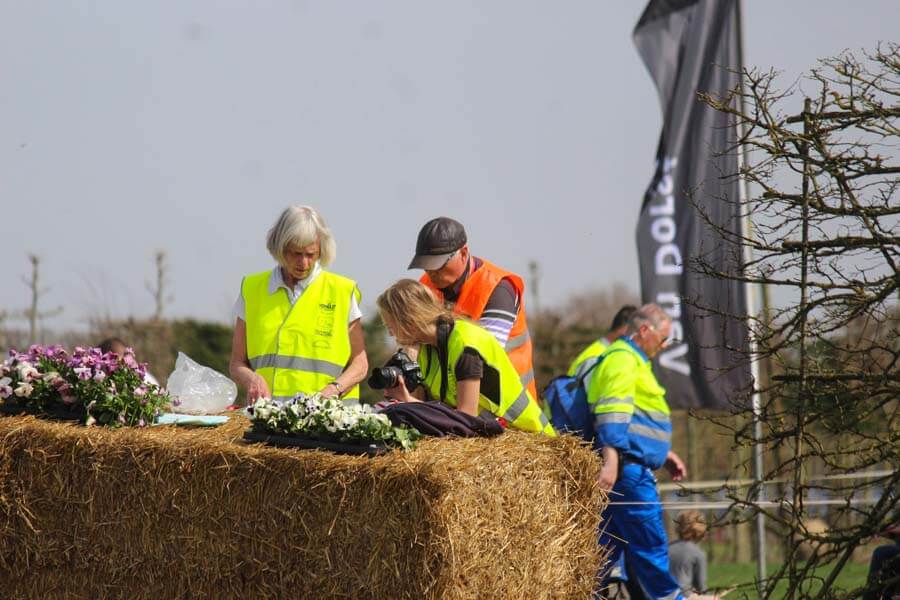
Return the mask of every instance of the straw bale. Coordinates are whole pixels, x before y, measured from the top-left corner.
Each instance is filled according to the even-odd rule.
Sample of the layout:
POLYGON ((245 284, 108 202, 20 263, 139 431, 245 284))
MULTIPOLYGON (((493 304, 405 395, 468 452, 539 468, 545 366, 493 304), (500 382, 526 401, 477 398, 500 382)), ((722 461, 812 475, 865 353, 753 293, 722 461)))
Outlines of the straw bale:
POLYGON ((237 416, 218 429, 158 428, 109 430, 46 421, 25 416, 0 418, 0 591, 12 598, 545 598, 589 598, 600 558, 595 532, 605 497, 595 484, 600 464, 595 454, 570 437, 551 439, 513 431, 492 439, 425 439, 415 451, 370 458, 248 444, 239 440, 249 421, 237 416))

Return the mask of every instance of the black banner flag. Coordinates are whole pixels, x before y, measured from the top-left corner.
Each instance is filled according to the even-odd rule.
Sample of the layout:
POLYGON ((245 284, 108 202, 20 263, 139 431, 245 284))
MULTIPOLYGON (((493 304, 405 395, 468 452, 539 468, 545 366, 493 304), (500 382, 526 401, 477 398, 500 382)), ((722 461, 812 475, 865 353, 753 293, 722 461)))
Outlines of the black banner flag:
POLYGON ((750 369, 737 353, 724 350, 728 347, 746 349, 748 342, 747 323, 714 314, 719 311, 731 314, 746 314, 745 290, 742 283, 703 276, 691 269, 691 260, 699 257, 726 272, 739 268, 740 248, 726 240, 704 221, 695 204, 700 204, 709 219, 719 227, 736 232, 740 230, 738 182, 732 176, 739 168, 736 154, 720 155, 737 137, 728 117, 697 100, 698 91, 724 95, 738 83, 741 65, 739 0, 650 0, 635 29, 633 38, 640 54, 655 82, 665 119, 657 153, 655 175, 645 195, 637 230, 643 302, 656 302, 672 316, 675 343, 660 353, 654 369, 672 407, 726 409, 736 392, 749 386, 750 369))

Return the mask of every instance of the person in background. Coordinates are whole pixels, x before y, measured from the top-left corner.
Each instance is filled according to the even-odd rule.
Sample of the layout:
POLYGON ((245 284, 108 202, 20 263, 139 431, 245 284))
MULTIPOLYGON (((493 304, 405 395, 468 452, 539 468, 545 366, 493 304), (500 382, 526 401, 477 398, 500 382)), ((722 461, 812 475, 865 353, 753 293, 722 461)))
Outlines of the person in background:
POLYGON ((336 245, 331 232, 318 212, 310 206, 291 206, 284 210, 267 234, 267 249, 277 264, 274 268, 244 277, 233 311, 235 325, 229 369, 232 378, 246 391, 249 404, 261 397, 269 397, 276 401, 289 400, 300 392, 310 394, 318 392, 325 396, 337 396, 350 401, 359 401, 358 383, 365 378, 368 368, 359 304, 361 296, 355 281, 326 270, 335 257, 336 245))
POLYGON ((597 361, 592 360, 598 358, 612 342, 625 334, 629 320, 637 308, 631 305, 623 305, 615 315, 607 332, 584 349, 572 362, 567 372, 569 377, 579 377, 597 361))
POLYGON ((671 318, 656 304, 645 304, 632 315, 625 335, 612 343, 602 355, 602 361, 588 378, 587 399, 594 417, 595 449, 601 453, 603 460, 598 481, 600 487, 613 493, 610 503, 601 516, 605 526, 600 538, 600 544, 610 549, 610 563, 617 566, 621 553, 625 554, 625 562, 647 598, 679 600, 684 597, 678 584, 669 572, 668 546, 654 471, 665 465, 676 482, 686 476, 685 464, 671 449, 672 426, 664 389, 655 378, 650 360, 667 344, 671 329, 671 318))
POLYGON ((863 596, 863 600, 888 600, 900 596, 900 511, 896 511, 891 520, 893 524, 879 533, 880 536, 891 539, 894 543, 878 546, 873 552, 867 577, 866 590, 863 596))
MULTIPOLYGON (((130 350, 126 343, 121 339, 117 337, 112 337, 103 340, 98 346, 102 353, 113 353, 123 358, 130 350)), ((148 370, 144 372, 143 382, 159 386, 158 380, 148 370)))
POLYGON ((418 233, 415 255, 409 264, 408 269, 420 268, 426 272, 419 280, 434 292, 439 300, 447 305, 454 313, 470 318, 492 334, 507 353, 523 384, 535 400, 539 400, 533 371, 532 344, 528 331, 524 300, 524 280, 519 276, 503 269, 479 257, 470 254, 465 230, 462 224, 448 217, 438 217, 427 222, 418 233))
POLYGON ((689 510, 679 514, 676 520, 676 529, 680 540, 672 542, 669 547, 670 572, 677 582, 684 594, 697 593, 706 593, 707 583, 707 561, 706 554, 698 544, 705 536, 707 529, 707 525, 703 514, 696 510, 689 510))
MULTIPOLYGON (((375 300, 383 322, 396 341, 406 347, 418 347, 417 358, 428 395, 472 416, 488 416, 502 418, 508 427, 555 436, 555 431, 520 378, 505 350, 491 333, 479 326, 456 315, 441 304, 429 288, 417 281, 406 279, 396 282, 375 300)), ((417 400, 407 389, 401 376, 396 386, 385 390, 385 397, 407 402, 417 400)))

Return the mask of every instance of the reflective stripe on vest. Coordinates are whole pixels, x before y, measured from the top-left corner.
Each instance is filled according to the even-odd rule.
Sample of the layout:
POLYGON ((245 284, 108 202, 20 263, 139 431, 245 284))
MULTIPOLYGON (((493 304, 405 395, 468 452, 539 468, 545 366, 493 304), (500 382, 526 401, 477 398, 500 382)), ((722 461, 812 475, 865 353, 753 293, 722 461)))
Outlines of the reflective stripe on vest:
POLYGON ((587 389, 588 402, 594 415, 595 428, 599 439, 621 449, 650 469, 656 469, 662 465, 671 446, 672 431, 670 410, 665 400, 665 390, 658 382, 653 372, 651 363, 639 348, 628 338, 620 338, 612 343, 603 354, 603 360, 590 377, 587 389))
POLYGON ((298 357, 269 354, 252 358, 249 362, 251 366, 254 370, 267 367, 275 369, 290 369, 302 371, 312 371, 327 374, 335 378, 339 376, 343 371, 343 366, 323 360, 298 357))
MULTIPOLYGON (((274 400, 290 399, 299 392, 311 394, 319 391, 343 372, 351 354, 348 325, 352 296, 360 297, 354 281, 323 270, 291 306, 286 289, 280 288, 269 294, 270 271, 244 277, 242 292, 246 308, 247 354, 251 368, 265 378, 274 400)), ((359 399, 359 387, 354 385, 344 396, 345 400, 359 399)))
MULTIPOLYGON (((482 264, 468 275, 462 286, 458 297, 452 308, 455 313, 476 321, 481 318, 488 301, 496 288, 502 280, 506 279, 511 282, 516 291, 520 303, 516 318, 510 331, 506 347, 506 351, 516 371, 534 399, 539 400, 537 389, 533 374, 532 342, 528 333, 526 313, 524 303, 524 280, 516 274, 506 271, 484 259, 480 259, 482 264)), ((432 290, 443 303, 443 295, 426 273, 419 280, 432 290)))
MULTIPOLYGON (((528 390, 524 387, 507 354, 491 333, 476 325, 463 320, 457 320, 449 337, 448 350, 447 397, 442 399, 451 406, 457 407, 457 382, 455 374, 455 366, 467 347, 476 350, 485 362, 485 368, 494 369, 499 374, 500 394, 499 405, 481 393, 479 399, 479 414, 483 415, 487 413, 495 417, 502 417, 509 427, 554 436, 554 430, 528 390)), ((423 372, 425 383, 434 398, 440 398, 441 371, 436 348, 427 344, 420 349, 418 360, 423 372)))

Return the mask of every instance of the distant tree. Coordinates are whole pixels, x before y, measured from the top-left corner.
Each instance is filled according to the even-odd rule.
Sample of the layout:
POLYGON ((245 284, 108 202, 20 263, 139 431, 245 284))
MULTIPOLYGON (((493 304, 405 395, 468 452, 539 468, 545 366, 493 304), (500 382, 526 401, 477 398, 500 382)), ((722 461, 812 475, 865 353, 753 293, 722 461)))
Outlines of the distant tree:
POLYGON ((154 254, 155 268, 155 280, 153 284, 147 282, 147 288, 153 297, 155 306, 153 318, 158 321, 162 320, 165 306, 174 300, 174 296, 167 294, 167 283, 168 266, 165 251, 159 250, 154 254))
POLYGON ((179 351, 185 353, 198 363, 211 368, 227 376, 229 372, 228 365, 230 357, 233 331, 232 327, 216 322, 204 322, 191 319, 171 321, 171 325, 173 333, 171 349, 172 357, 176 356, 179 351))
MULTIPOLYGON (((784 541, 784 560, 761 588, 759 596, 774 597, 776 583, 783 582, 778 598, 859 597, 861 589, 840 596, 834 584, 856 547, 883 528, 898 504, 900 469, 900 231, 900 46, 890 43, 858 59, 849 52, 823 61, 803 82, 806 98, 796 103, 797 88, 778 91, 775 73, 744 72, 744 85, 725 98, 701 95, 709 105, 732 116, 748 154, 739 174, 722 174, 741 177, 751 191, 738 208, 754 222, 751 231, 717 231, 753 250, 742 271, 720 272, 701 256, 694 257, 692 267, 705 275, 778 288, 790 301, 762 315, 734 314, 730 317, 748 321, 758 342, 758 354, 745 359, 772 362, 772 380, 756 382, 761 396, 762 443, 768 448, 765 479, 786 481, 781 491, 789 503, 755 506, 756 489, 728 489, 737 507, 756 507, 784 541), (829 515, 827 529, 809 527, 810 497, 838 500, 829 515), (852 474, 873 469, 882 474, 858 480, 852 474), (796 114, 784 114, 781 109, 790 100, 796 114)), ((742 397, 733 399, 739 421, 721 419, 722 426, 731 428, 738 449, 756 444, 750 404, 742 397)), ((734 198, 721 198, 722 202, 741 202, 734 198)))
POLYGON ((41 287, 39 282, 40 266, 40 258, 34 254, 29 254, 28 257, 32 267, 30 279, 23 277, 22 280, 30 290, 30 302, 29 307, 23 310, 22 314, 29 324, 29 344, 38 343, 38 323, 44 319, 55 316, 61 313, 64 308, 60 307, 47 311, 39 311, 39 305, 41 296, 45 294, 50 289, 41 287))

